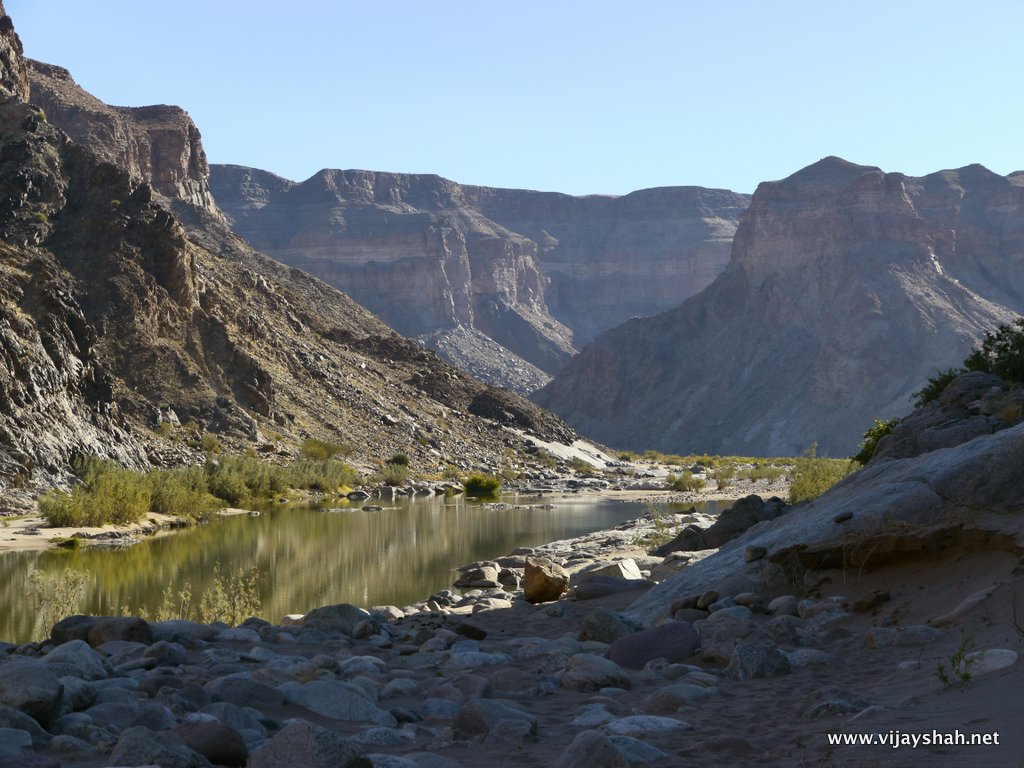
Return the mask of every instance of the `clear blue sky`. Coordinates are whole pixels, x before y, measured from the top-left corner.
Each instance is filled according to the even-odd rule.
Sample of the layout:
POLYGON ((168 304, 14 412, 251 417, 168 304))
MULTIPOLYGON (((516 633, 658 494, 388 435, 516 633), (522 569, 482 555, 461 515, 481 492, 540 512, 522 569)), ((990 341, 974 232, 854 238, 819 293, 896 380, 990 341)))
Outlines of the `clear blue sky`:
POLYGON ((178 104, 189 112, 202 132, 210 162, 253 165, 299 181, 325 167, 439 174, 464 183, 585 193, 623 193, 644 187, 692 184, 752 192, 758 181, 784 177, 828 154, 913 175, 979 162, 1002 174, 1023 168, 1024 68, 1021 63, 1024 1, 898 0, 601 1, 391 0, 265 2, 261 0, 4 0, 29 56, 67 67, 82 86, 106 102, 119 105, 178 104))

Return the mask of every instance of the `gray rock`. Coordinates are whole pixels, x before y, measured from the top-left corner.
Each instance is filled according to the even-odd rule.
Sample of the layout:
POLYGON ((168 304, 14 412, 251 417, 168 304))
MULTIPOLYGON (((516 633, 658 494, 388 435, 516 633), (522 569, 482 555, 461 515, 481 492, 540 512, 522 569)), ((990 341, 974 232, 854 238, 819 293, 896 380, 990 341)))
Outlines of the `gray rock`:
POLYGON ((280 692, 286 695, 290 701, 305 707, 311 711, 332 719, 346 721, 366 721, 390 727, 398 725, 394 716, 376 706, 359 686, 349 683, 335 680, 321 679, 304 684, 294 683, 286 683, 281 686, 280 692))
POLYGON ((70 675, 89 681, 104 679, 108 677, 109 673, 102 657, 85 641, 76 639, 58 646, 42 658, 44 662, 54 666, 54 670, 59 676, 70 675))
POLYGON ((0 727, 0 758, 4 757, 8 757, 31 753, 33 744, 32 736, 25 730, 0 727))
POLYGON ((594 640, 610 644, 617 639, 633 633, 639 629, 633 622, 627 622, 619 615, 605 608, 601 607, 591 612, 581 623, 578 639, 582 641, 594 640))
POLYGON ((259 706, 280 706, 286 703, 287 697, 278 689, 268 684, 253 680, 246 675, 232 676, 216 678, 204 686, 212 701, 225 701, 241 706, 249 706, 255 704, 259 706))
POLYGON ((636 715, 617 719, 603 725, 603 730, 608 733, 623 736, 653 735, 670 733, 682 730, 693 729, 690 724, 670 718, 647 715, 636 715))
POLYGON ((558 759, 555 768, 631 768, 635 766, 663 766, 671 764, 671 756, 643 742, 628 736, 607 735, 598 731, 591 730, 580 733, 558 759))
MULTIPOLYGON (((630 558, 610 562, 602 561, 586 567, 578 573, 580 577, 608 577, 626 580, 642 580, 643 576, 635 561, 630 558)), ((575 585, 576 576, 572 580, 575 585)))
POLYGON ((680 708, 695 706, 701 701, 712 695, 712 691, 705 686, 690 684, 683 682, 661 688, 648 696, 644 701, 642 707, 646 712, 677 712, 680 708))
POLYGON ((495 699, 474 699, 461 706, 452 724, 454 734, 461 739, 489 734, 505 721, 525 724, 524 740, 535 741, 537 736, 537 721, 536 717, 515 707, 511 703, 495 699))
POLYGON ((45 726, 53 718, 58 716, 63 698, 63 687, 59 682, 50 665, 36 659, 14 659, 0 665, 0 704, 12 707, 29 715, 45 726))
POLYGON ((606 687, 631 688, 631 682, 628 676, 617 663, 599 656, 581 653, 573 656, 570 660, 562 679, 562 685, 572 690, 585 691, 596 691, 606 687))
POLYGON ((212 768, 208 760, 190 749, 170 731, 155 732, 143 727, 133 727, 123 731, 109 758, 109 765, 118 766, 133 766, 158 765, 162 768, 212 768))
POLYGON ((153 659, 159 664, 165 666, 177 666, 184 663, 187 658, 187 650, 181 643, 177 642, 157 641, 143 651, 144 657, 153 659))
POLYGON ((339 631, 351 637, 353 629, 361 622, 372 618, 368 611, 351 604, 343 603, 334 605, 320 607, 313 610, 304 616, 301 622, 303 626, 311 628, 329 631, 339 631))
MULTIPOLYGON (((362 745, 384 747, 398 747, 407 746, 415 742, 416 736, 414 731, 396 728, 377 727, 368 729, 352 737, 352 740, 362 745)), ((377 768, 377 762, 374 758, 375 768, 377 768)))
POLYGON ((783 595, 772 600, 768 605, 768 612, 775 616, 784 615, 798 616, 798 601, 796 597, 792 595, 783 595))
POLYGON ((1004 669, 1015 664, 1019 658, 1017 652, 1007 649, 990 649, 971 653, 965 657, 970 674, 974 677, 1004 669))
POLYGON ((141 618, 129 617, 104 617, 98 619, 88 631, 88 643, 94 648, 107 642, 115 640, 121 640, 151 644, 154 640, 152 630, 148 623, 141 618))
POLYGON ((371 760, 357 745, 333 732, 308 722, 294 720, 249 756, 248 768, 280 768, 287 766, 306 768, 374 768, 371 760))
POLYGON ((52 627, 50 639, 56 646, 76 639, 85 641, 88 637, 89 631, 98 621, 98 617, 75 615, 64 618, 52 627))
POLYGON ((850 715, 860 712, 870 706, 870 702, 851 690, 834 686, 828 686, 817 691, 806 698, 803 702, 801 708, 802 717, 807 720, 812 720, 822 717, 837 715, 850 715))
POLYGON ((500 586, 499 575, 500 571, 495 562, 466 570, 453 585, 460 587, 496 587, 500 586))
POLYGON ((759 643, 737 642, 726 673, 740 680, 773 677, 788 674, 793 670, 786 655, 772 643, 759 643))
POLYGON ((223 724, 239 731, 248 730, 258 732, 263 736, 267 735, 266 728, 262 720, 262 714, 257 710, 251 707, 245 707, 227 702, 214 702, 201 708, 200 712, 214 716, 223 724))
POLYGON ((28 732, 31 738, 33 746, 41 748, 46 746, 52 738, 33 718, 21 711, 8 706, 0 706, 0 728, 13 729, 28 732))
POLYGON ((610 659, 623 667, 631 669, 642 669, 651 659, 664 658, 670 663, 682 662, 694 655, 700 647, 701 639, 693 626, 686 622, 670 621, 656 627, 631 634, 613 641, 608 653, 610 659))

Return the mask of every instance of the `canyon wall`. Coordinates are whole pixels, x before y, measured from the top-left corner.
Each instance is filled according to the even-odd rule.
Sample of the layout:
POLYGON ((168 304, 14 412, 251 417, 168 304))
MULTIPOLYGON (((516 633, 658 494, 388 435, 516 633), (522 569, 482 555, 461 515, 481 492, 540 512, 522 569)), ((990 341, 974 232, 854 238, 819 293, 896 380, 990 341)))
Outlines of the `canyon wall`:
POLYGON ((534 399, 591 436, 618 447, 682 452, 781 455, 800 454, 814 441, 823 455, 851 455, 872 419, 903 415, 911 396, 937 370, 957 365, 984 332, 1024 311, 1024 173, 1002 177, 976 166, 914 178, 829 157, 781 181, 760 184, 741 220, 727 269, 703 293, 656 317, 630 321, 596 339, 534 399))

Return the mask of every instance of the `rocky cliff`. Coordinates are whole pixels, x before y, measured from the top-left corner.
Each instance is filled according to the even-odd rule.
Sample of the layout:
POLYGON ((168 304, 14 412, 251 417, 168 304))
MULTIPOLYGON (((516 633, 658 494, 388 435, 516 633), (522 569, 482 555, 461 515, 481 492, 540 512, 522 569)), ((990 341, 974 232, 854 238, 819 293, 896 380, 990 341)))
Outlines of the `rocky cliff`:
POLYGON ((169 196, 187 199, 187 185, 163 187, 156 156, 160 145, 149 132, 148 156, 132 123, 108 122, 101 104, 75 113, 83 138, 76 143, 37 107, 22 101, 20 44, 6 20, 0 46, 0 84, 12 95, 0 110, 0 487, 57 481, 77 455, 97 453, 136 467, 197 459, 188 444, 204 433, 218 434, 227 449, 253 448, 287 456, 306 435, 348 444, 355 462, 364 466, 395 453, 407 453, 417 467, 439 471, 447 464, 482 465, 521 444, 501 424, 569 440, 573 435, 560 421, 511 393, 493 390, 399 336, 352 300, 321 282, 253 251, 229 231, 218 211, 190 205, 187 223, 169 208, 169 196), (109 132, 128 126, 125 142, 111 144, 109 132))
POLYGON ((210 178, 215 197, 237 231, 263 252, 313 273, 357 299, 404 335, 419 337, 447 357, 490 379, 528 392, 562 367, 581 344, 615 324, 636 315, 649 315, 677 304, 709 284, 724 266, 737 219, 750 198, 727 191, 685 187, 646 190, 622 197, 574 197, 560 194, 466 186, 435 176, 325 170, 298 184, 252 168, 213 165, 210 178))
POLYGON ((107 105, 82 89, 65 68, 27 59, 27 68, 31 102, 40 106, 48 119, 78 143, 88 146, 98 156, 127 170, 135 180, 148 183, 158 195, 173 201, 183 201, 212 212, 217 210, 209 188, 209 168, 198 129, 184 110, 175 106, 117 107, 107 105))
POLYGON ((1001 177, 977 166, 913 178, 828 157, 782 181, 760 184, 737 231, 728 268, 711 286, 676 309, 648 319, 630 321, 598 338, 534 399, 609 445, 683 452, 784 455, 800 454, 814 440, 823 454, 850 455, 872 418, 901 415, 911 394, 937 369, 957 365, 981 334, 1024 310, 1021 261, 1024 256, 1024 176, 1001 177))

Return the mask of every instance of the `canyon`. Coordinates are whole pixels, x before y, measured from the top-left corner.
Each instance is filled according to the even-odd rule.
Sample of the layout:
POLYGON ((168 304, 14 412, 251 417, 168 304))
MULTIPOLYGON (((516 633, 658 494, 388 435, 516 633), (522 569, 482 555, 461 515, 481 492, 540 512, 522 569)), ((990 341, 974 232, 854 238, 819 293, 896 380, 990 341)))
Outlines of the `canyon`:
POLYGON ((629 318, 669 309, 707 286, 724 268, 739 215, 749 204, 749 195, 697 187, 675 187, 641 190, 625 196, 584 196, 461 185, 437 176, 325 169, 300 184, 250 167, 212 165, 210 189, 234 230, 260 251, 318 277, 353 297, 405 336, 418 338, 443 356, 490 382, 528 393, 546 382, 586 343, 601 332, 629 318))

